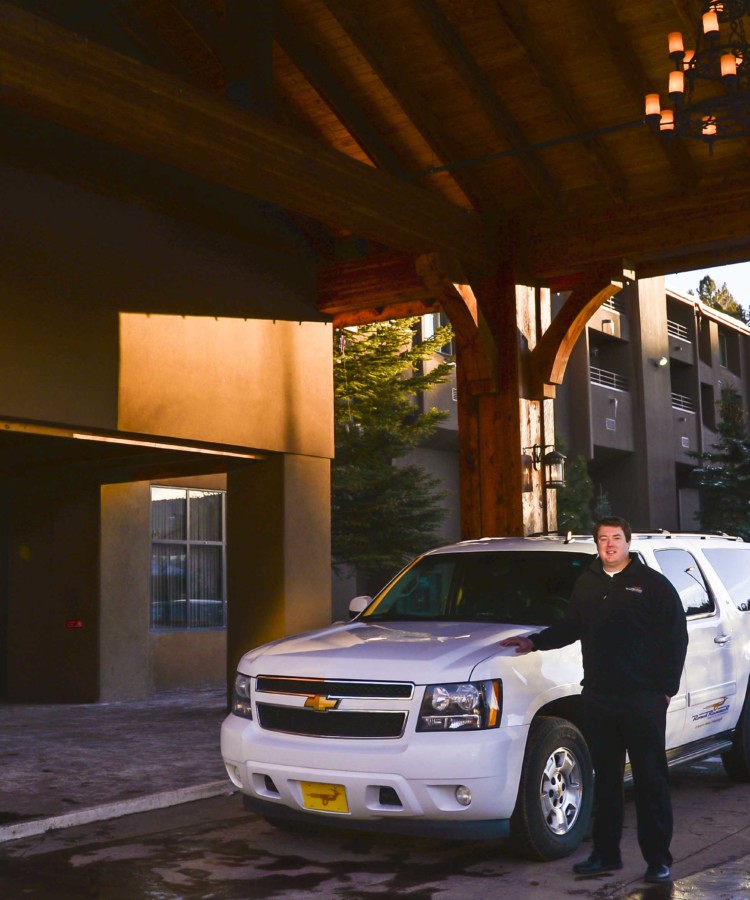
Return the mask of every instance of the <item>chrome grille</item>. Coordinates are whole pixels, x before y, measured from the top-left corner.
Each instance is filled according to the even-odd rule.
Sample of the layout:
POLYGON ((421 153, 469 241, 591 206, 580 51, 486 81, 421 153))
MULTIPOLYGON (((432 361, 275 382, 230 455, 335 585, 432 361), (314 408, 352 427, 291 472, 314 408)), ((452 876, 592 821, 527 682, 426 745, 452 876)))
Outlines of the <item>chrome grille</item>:
POLYGON ((396 682, 381 682, 328 679, 308 679, 259 675, 256 680, 256 691, 264 693, 281 693, 291 695, 318 695, 336 698, 391 699, 411 699, 413 695, 414 685, 410 683, 396 682))

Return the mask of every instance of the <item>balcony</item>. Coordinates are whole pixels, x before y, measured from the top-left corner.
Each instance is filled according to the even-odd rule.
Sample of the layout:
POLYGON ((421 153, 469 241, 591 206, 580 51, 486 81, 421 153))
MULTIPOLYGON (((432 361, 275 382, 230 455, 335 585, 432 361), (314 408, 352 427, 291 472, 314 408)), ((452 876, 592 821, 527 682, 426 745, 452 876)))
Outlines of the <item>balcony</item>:
POLYGON ((667 328, 669 343, 669 351, 670 359, 689 365, 693 365, 693 358, 691 333, 687 326, 672 320, 667 320, 667 328))
POLYGON ((688 396, 678 393, 672 392, 671 397, 671 404, 673 409, 687 411, 691 413, 695 411, 694 401, 688 396))
POLYGON ((627 378, 611 371, 599 368, 594 366, 590 366, 590 380, 592 384, 598 385, 625 392, 629 391, 629 383, 627 378))
POLYGON ((588 324, 590 328, 618 339, 628 340, 630 336, 629 329, 629 322, 626 312, 626 306, 624 301, 616 296, 605 301, 593 315, 588 324))

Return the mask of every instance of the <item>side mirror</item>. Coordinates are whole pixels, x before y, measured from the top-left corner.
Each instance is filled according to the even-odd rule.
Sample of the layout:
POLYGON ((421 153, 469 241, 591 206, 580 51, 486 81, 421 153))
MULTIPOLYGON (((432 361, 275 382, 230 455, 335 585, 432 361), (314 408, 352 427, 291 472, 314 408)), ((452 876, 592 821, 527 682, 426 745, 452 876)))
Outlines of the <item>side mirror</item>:
POLYGON ((348 606, 350 618, 354 618, 365 610, 372 601, 372 597, 368 595, 361 595, 353 598, 350 602, 348 606))

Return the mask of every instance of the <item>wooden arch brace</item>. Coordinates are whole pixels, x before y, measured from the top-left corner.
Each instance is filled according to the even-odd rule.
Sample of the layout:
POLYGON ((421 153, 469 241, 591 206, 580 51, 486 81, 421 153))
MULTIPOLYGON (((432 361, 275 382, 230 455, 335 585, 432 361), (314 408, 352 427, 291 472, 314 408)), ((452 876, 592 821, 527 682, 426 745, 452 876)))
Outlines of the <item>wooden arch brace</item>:
POLYGON ((619 292, 623 286, 623 265, 619 266, 618 278, 613 277, 613 266, 609 264, 591 269, 585 272, 531 353, 529 363, 531 389, 532 395, 543 398, 555 396, 555 386, 562 383, 566 368, 573 349, 591 317, 605 301, 619 292))

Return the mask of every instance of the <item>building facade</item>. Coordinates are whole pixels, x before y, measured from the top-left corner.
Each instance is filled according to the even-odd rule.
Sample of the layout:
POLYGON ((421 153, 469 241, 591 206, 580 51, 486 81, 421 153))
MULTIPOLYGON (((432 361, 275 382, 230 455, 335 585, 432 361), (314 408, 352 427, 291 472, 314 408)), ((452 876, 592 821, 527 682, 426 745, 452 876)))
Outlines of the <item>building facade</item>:
MULTIPOLYGON (((717 406, 723 386, 735 387, 747 410, 749 393, 750 328, 738 320, 703 304, 698 299, 665 288, 663 277, 631 282, 596 312, 574 349, 556 405, 556 430, 563 438, 570 458, 581 455, 587 460, 596 494, 638 529, 697 530, 699 497, 691 474, 698 464, 695 454, 711 451, 717 438, 717 406)), ((552 304, 562 304, 565 295, 555 296, 552 304)))

